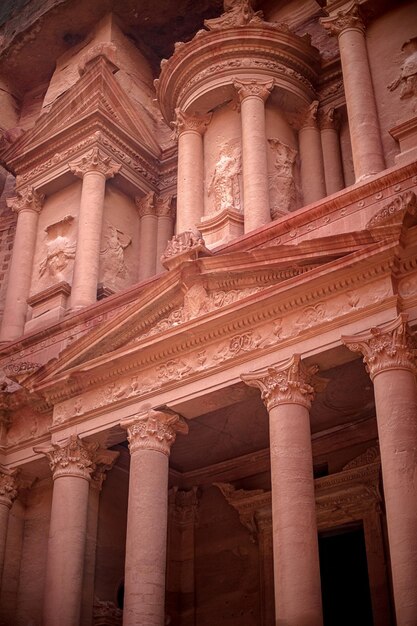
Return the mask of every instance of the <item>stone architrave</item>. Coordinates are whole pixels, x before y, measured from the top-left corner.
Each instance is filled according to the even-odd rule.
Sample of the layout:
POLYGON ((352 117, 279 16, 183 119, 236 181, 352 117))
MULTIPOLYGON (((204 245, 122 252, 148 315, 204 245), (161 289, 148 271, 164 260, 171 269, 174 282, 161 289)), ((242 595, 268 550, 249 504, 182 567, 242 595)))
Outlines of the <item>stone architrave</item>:
POLYGON ((341 337, 343 342, 352 351, 361 353, 374 385, 377 420, 389 543, 396 618, 398 626, 411 626, 415 623, 417 612, 417 592, 415 583, 417 576, 417 480, 416 476, 417 442, 417 422, 416 343, 407 326, 407 317, 403 314, 391 322, 357 335, 341 337))
POLYGON ((305 204, 311 203, 321 199, 326 195, 325 177, 321 139, 317 118, 319 101, 313 101, 307 110, 302 121, 299 133, 300 162, 302 190, 305 204))
POLYGON ((357 182, 384 169, 385 164, 378 116, 368 57, 365 34, 365 25, 361 15, 359 4, 354 0, 343 10, 338 11, 336 15, 321 19, 321 24, 328 30, 330 34, 338 37, 351 141, 354 167, 357 182))
POLYGON ((313 379, 317 366, 307 367, 303 364, 299 355, 294 355, 291 359, 276 366, 254 373, 242 375, 242 380, 249 385, 260 389, 262 398, 269 413, 272 496, 272 510, 276 623, 288 626, 322 626, 321 589, 311 441, 309 412, 314 394, 313 379))
POLYGON ((76 310, 88 306, 96 302, 99 271, 104 201, 106 180, 113 177, 120 171, 121 165, 117 163, 97 147, 95 147, 77 161, 69 163, 71 172, 82 179, 82 189, 78 220, 78 228, 71 296, 71 309, 76 310))
POLYGON ((188 427, 184 419, 167 408, 166 410, 152 410, 122 421, 121 426, 127 429, 131 457, 129 487, 125 572, 124 626, 134 626, 141 624, 152 626, 164 626, 165 616, 165 585, 168 497, 168 470, 170 450, 176 438, 177 433, 187 434, 188 427))
POLYGON ((140 252, 138 276, 139 281, 144 280, 155 274, 156 266, 156 249, 158 220, 156 212, 156 198, 155 193, 151 191, 143 197, 136 197, 135 200, 140 220, 140 252))
POLYGON ((237 92, 241 107, 242 147, 243 191, 244 217, 244 228, 245 234, 271 221, 269 201, 267 156, 266 146, 265 111, 265 102, 274 88, 274 80, 263 81, 257 80, 243 81, 235 79, 233 84, 237 92))
POLYGON ((176 234, 190 230, 194 230, 201 220, 203 215, 204 199, 204 169, 203 136, 211 120, 212 114, 201 115, 185 112, 177 108, 175 121, 173 125, 175 130, 174 134, 178 141, 177 214, 176 234))
POLYGON ((18 191, 17 197, 9 199, 7 203, 9 207, 18 214, 13 251, 9 272, 9 277, 0 338, 3 342, 16 339, 23 334, 27 313, 27 300, 29 295, 37 235, 38 218, 44 202, 45 196, 30 186, 18 191))
POLYGON ((45 455, 49 461, 54 482, 47 557, 43 616, 42 625, 47 626, 55 626, 59 622, 60 626, 73 626, 80 623, 80 616, 83 586, 83 576, 88 512, 89 486, 91 475, 95 468, 95 459, 98 443, 85 443, 76 435, 72 435, 62 443, 34 448, 34 451, 45 455))
POLYGON ((330 107, 319 114, 319 123, 321 134, 321 139, 323 158, 326 188, 327 196, 339 191, 345 187, 339 137, 339 118, 334 107, 330 107))
POLYGON ((12 505, 18 494, 18 480, 19 469, 11 469, 4 466, 0 465, 0 588, 3 571, 8 526, 9 514, 12 505))

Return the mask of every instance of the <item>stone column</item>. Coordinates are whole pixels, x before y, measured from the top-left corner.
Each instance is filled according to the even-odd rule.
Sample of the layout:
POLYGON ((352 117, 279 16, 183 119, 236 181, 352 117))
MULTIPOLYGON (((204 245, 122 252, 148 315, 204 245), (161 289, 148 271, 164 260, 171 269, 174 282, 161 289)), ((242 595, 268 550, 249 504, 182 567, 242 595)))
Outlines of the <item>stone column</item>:
POLYGON ((359 181, 384 169, 385 165, 378 117, 372 80, 368 58, 365 34, 365 26, 362 19, 358 3, 354 1, 349 3, 346 9, 338 12, 335 16, 320 19, 321 23, 332 35, 338 36, 344 86, 356 180, 359 181))
POLYGON ((77 241, 71 292, 71 309, 76 310, 88 306, 96 302, 97 292, 97 285, 99 273, 100 251, 106 180, 112 177, 119 172, 121 166, 114 161, 96 147, 77 161, 69 163, 71 172, 82 179, 82 188, 78 219, 77 241))
POLYGON ((149 410, 148 412, 123 421, 121 425, 127 429, 131 457, 129 489, 125 571, 125 589, 123 626, 164 626, 166 551, 168 503, 168 470, 170 449, 175 440, 177 432, 188 433, 188 426, 182 417, 170 411, 149 410))
POLYGON ((311 440, 309 412, 313 396, 312 377, 317 367, 308 368, 303 365, 298 354, 281 364, 256 373, 240 376, 244 382, 261 390, 261 396, 269 412, 270 428, 270 450, 271 458, 273 539, 276 619, 277 626, 322 626, 321 589, 311 440))
POLYGON ((23 334, 27 313, 27 300, 29 295, 33 268, 33 261, 37 236, 38 219, 45 197, 32 187, 26 187, 18 192, 18 196, 7 201, 8 206, 18 214, 12 257, 10 265, 7 290, 0 339, 2 341, 10 341, 18 338, 23 334))
POLYGON ((308 109, 304 117, 299 133, 300 170, 304 204, 308 204, 321 199, 326 195, 325 179, 322 148, 321 141, 320 132, 317 121, 318 101, 314 101, 308 109))
POLYGON ((0 588, 4 565, 4 560, 6 545, 9 515, 10 510, 18 492, 17 483, 18 469, 10 469, 0 465, 0 588))
POLYGON ((178 139, 177 211, 177 221, 176 230, 178 234, 189 230, 195 231, 203 215, 204 203, 204 163, 203 136, 212 116, 192 114, 176 109, 175 135, 178 139))
POLYGON ((47 626, 75 626, 79 624, 83 585, 84 556, 87 526, 89 488, 90 476, 94 468, 94 458, 98 445, 94 443, 84 443, 75 435, 71 435, 64 443, 35 448, 35 452, 44 454, 49 460, 54 482, 49 534, 42 625, 47 626))
POLYGON ((261 626, 275 626, 274 584, 273 538, 272 531, 272 521, 271 512, 269 508, 257 510, 255 515, 256 521, 259 552, 260 587, 261 601, 261 626))
POLYGON ((345 187, 341 155, 339 133, 339 120, 334 107, 331 107, 321 113, 319 121, 320 122, 321 138, 326 188, 327 196, 335 193, 345 187))
POLYGON ((341 339, 349 349, 362 354, 374 385, 377 420, 390 553, 395 608, 398 626, 412 626, 416 624, 417 608, 417 487, 416 470, 417 448, 417 395, 415 351, 416 345, 408 330, 405 315, 400 315, 395 321, 363 333, 341 339))
POLYGON ((249 232, 271 221, 269 198, 267 152, 265 120, 265 103, 273 88, 274 84, 273 80, 264 82, 253 80, 244 82, 235 80, 234 85, 238 95, 241 107, 242 145, 243 190, 244 210, 244 233, 249 232))
POLYGON ((140 219, 139 244, 139 259, 138 280, 142 281, 154 275, 156 270, 156 253, 157 235, 158 219, 156 213, 156 201, 154 192, 149 192, 145 197, 136 197, 135 201, 137 206, 140 219))
POLYGON ((164 269, 161 262, 161 257, 165 251, 168 243, 173 236, 174 232, 175 212, 175 208, 172 194, 158 198, 156 208, 158 219, 156 254, 156 272, 162 272, 164 269))

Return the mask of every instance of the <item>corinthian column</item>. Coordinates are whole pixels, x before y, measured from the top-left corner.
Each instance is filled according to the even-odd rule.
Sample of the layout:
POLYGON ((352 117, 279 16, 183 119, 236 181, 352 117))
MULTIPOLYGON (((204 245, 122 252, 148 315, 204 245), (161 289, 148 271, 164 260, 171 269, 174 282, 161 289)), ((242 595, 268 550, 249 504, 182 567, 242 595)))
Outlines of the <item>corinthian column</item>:
POLYGON ((156 213, 155 196, 155 192, 150 192, 143 197, 136 197, 136 203, 140 220, 140 251, 138 276, 138 280, 141 281, 155 274, 156 266, 156 248, 158 220, 156 213))
POLYGON ((416 345, 407 328, 405 315, 401 315, 392 322, 358 335, 341 338, 349 349, 362 354, 374 385, 377 420, 388 531, 395 608, 398 626, 412 626, 416 625, 417 607, 417 483, 416 474, 417 444, 417 394, 415 349, 416 345))
POLYGON ((321 142, 322 146, 326 191, 328 195, 335 193, 344 188, 344 179, 343 170, 340 147, 339 130, 339 120, 334 107, 330 107, 325 111, 323 111, 320 118, 321 142))
POLYGON ((149 410, 148 412, 123 421, 121 425, 127 429, 131 457, 129 489, 125 571, 125 590, 123 620, 124 626, 164 626, 165 585, 168 501, 168 470, 170 449, 175 440, 177 432, 188 433, 188 427, 183 418, 176 414, 168 411, 149 410))
POLYGON ((314 101, 308 109, 305 115, 299 132, 300 168, 304 204, 308 204, 316 201, 322 198, 326 195, 323 155, 320 134, 317 119, 318 101, 314 101))
POLYGON ((249 232, 271 221, 269 201, 268 171, 267 160, 265 120, 265 103, 273 88, 274 84, 273 80, 264 82, 253 80, 247 82, 235 80, 234 83, 241 105, 242 147, 243 187, 244 211, 244 233, 249 232))
POLYGON ((158 219, 156 254, 156 272, 160 272, 164 270, 161 261, 161 257, 165 251, 168 243, 171 239, 174 233, 175 209, 173 202, 173 195, 168 195, 166 196, 161 196, 157 202, 156 208, 158 219))
POLYGON ((71 308, 75 310, 88 306, 96 302, 99 270, 100 250, 106 180, 112 177, 119 172, 121 165, 115 162, 96 147, 77 161, 69 163, 70 171, 83 180, 78 220, 77 243, 71 292, 71 308))
POLYGON ((7 341, 16 339, 23 334, 27 313, 27 300, 29 295, 33 265, 33 261, 36 243, 38 219, 44 200, 45 196, 36 191, 33 187, 27 187, 18 192, 18 196, 7 201, 8 206, 18 214, 12 257, 10 267, 0 340, 7 341))
POLYGON ((9 513, 12 506, 13 502, 17 496, 17 481, 18 469, 10 469, 0 465, 0 588, 4 565, 4 560, 8 527, 9 513))
POLYGON ((361 16, 358 3, 354 1, 349 3, 345 11, 338 11, 336 15, 320 20, 322 25, 329 30, 330 34, 338 36, 343 78, 351 140, 355 175, 357 181, 383 170, 385 166, 376 104, 368 58, 365 34, 365 26, 361 16))
POLYGON ((94 468, 94 458, 98 445, 93 443, 84 443, 75 435, 71 435, 65 442, 45 447, 34 448, 35 452, 44 454, 49 460, 54 482, 48 545, 42 626, 75 626, 79 624, 83 584, 84 556, 86 536, 90 476, 94 468))
POLYGON ((194 231, 203 216, 204 196, 204 169, 203 136, 212 116, 192 114, 176 109, 175 135, 178 139, 177 215, 177 223, 176 230, 178 234, 189 230, 194 231))
POLYGON ((240 376, 244 382, 261 390, 261 396, 269 413, 272 491, 272 509, 276 624, 284 626, 322 626, 321 590, 311 441, 309 411, 314 393, 311 380, 317 368, 306 368, 298 355, 294 355, 290 360, 258 372, 240 376))

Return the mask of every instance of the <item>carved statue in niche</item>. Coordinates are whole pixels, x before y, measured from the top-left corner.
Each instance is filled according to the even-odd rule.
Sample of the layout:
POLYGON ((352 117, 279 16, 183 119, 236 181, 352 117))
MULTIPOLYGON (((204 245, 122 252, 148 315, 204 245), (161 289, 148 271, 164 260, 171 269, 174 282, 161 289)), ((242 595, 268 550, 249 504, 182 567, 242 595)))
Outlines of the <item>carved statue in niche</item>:
POLYGON ((259 24, 263 22, 263 15, 262 11, 254 11, 252 5, 254 0, 224 0, 223 4, 224 12, 220 17, 203 21, 205 26, 209 30, 221 30, 226 28, 244 26, 251 24, 259 24))
POLYGON ((75 258, 76 245, 70 236, 70 234, 74 219, 71 215, 65 217, 60 221, 50 225, 45 228, 46 237, 45 239, 46 255, 39 268, 39 275, 41 278, 46 274, 59 281, 69 280, 70 264, 75 258))
MULTIPOLYGON (((405 60, 401 67, 401 72, 399 77, 388 85, 388 90, 393 91, 400 87, 400 99, 412 98, 417 96, 417 36, 403 43, 402 50, 406 56, 405 60)), ((416 104, 413 109, 416 110, 416 104)))
POLYGON ((100 252, 102 267, 102 280, 104 284, 109 285, 113 284, 116 279, 122 279, 126 278, 127 272, 127 268, 125 263, 124 252, 127 247, 131 244, 132 240, 130 236, 124 233, 109 222, 105 222, 102 245, 100 252))
POLYGON ((214 210, 217 212, 234 209, 241 212, 240 187, 241 161, 241 149, 239 144, 235 141, 229 142, 224 142, 221 146, 220 151, 220 155, 216 163, 208 188, 208 195, 214 197, 214 210))
POLYGON ((294 178, 294 167, 297 154, 297 150, 289 146, 278 139, 268 139, 268 142, 275 155, 274 167, 274 171, 269 177, 269 186, 271 202, 271 215, 272 219, 276 219, 281 216, 285 215, 292 209, 296 199, 296 188, 294 178))

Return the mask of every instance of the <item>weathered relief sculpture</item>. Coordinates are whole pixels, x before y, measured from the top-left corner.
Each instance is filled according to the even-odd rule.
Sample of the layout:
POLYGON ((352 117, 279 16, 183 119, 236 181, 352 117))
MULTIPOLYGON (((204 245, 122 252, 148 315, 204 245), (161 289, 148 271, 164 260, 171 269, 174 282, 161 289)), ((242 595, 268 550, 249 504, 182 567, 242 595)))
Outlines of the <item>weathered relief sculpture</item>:
POLYGON ((241 212, 240 188, 241 160, 241 150, 239 145, 235 145, 231 142, 224 142, 221 147, 219 159, 217 161, 208 188, 208 195, 213 197, 214 209, 217 212, 234 209, 241 212))
POLYGON ((124 279, 127 275, 127 267, 125 263, 125 249, 131 244, 132 240, 130 236, 124 233, 108 221, 105 224, 102 242, 102 247, 100 251, 102 270, 102 279, 105 284, 114 284, 117 279, 124 279))
MULTIPOLYGON (((405 60, 401 67, 400 76, 388 85, 388 90, 393 91, 400 87, 400 99, 416 98, 417 94, 417 37, 414 37, 404 43, 402 47, 402 51, 405 52, 406 56, 405 60)), ((417 102, 414 106, 414 110, 417 108, 417 102)))
POLYGON ((263 22, 263 13, 260 11, 254 11, 252 5, 254 0, 224 0, 223 6, 224 8, 224 12, 220 17, 207 20, 204 21, 205 27, 210 30, 220 30, 231 27, 245 26, 249 24, 258 24, 263 22))
POLYGON ((46 254, 39 268, 39 277, 41 278, 47 275, 59 281, 69 281, 70 277, 72 262, 75 257, 76 245, 71 236, 71 230, 74 220, 73 216, 68 215, 58 222, 50 225, 45 228, 46 237, 45 242, 46 254))
POLYGON ((294 166, 298 151, 278 139, 274 138, 267 141, 275 154, 274 168, 274 172, 269 175, 269 186, 271 206, 271 215, 272 219, 276 219, 281 216, 286 215, 294 206, 296 198, 296 188, 294 178, 294 166))

